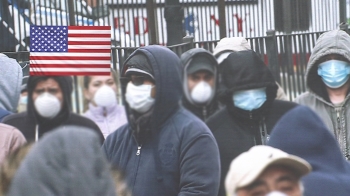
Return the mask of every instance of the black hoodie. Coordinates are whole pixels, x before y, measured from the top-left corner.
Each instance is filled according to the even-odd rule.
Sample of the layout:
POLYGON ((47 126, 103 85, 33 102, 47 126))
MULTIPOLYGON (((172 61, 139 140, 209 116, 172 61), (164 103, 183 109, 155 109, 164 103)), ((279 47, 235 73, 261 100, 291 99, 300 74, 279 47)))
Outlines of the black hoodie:
POLYGON ((216 97, 216 87, 218 78, 217 70, 218 64, 214 56, 208 51, 202 48, 195 48, 185 52, 181 56, 181 60, 183 64, 183 83, 184 95, 182 100, 183 106, 204 121, 217 111, 218 111, 219 107, 218 101, 216 97), (188 83, 187 78, 188 80, 187 72, 188 68, 192 65, 191 62, 193 58, 201 58, 206 61, 213 66, 215 82, 214 85, 213 94, 209 101, 203 105, 196 104, 192 99, 189 91, 187 87, 188 83))
POLYGON ((100 137, 102 145, 104 138, 98 126, 91 120, 71 112, 71 95, 73 87, 72 78, 69 76, 31 76, 28 80, 27 86, 28 92, 28 100, 27 111, 21 113, 10 115, 3 119, 3 123, 11 125, 15 127, 20 130, 28 141, 36 140, 35 139, 36 126, 38 128, 39 138, 47 132, 59 126, 64 125, 75 125, 82 126, 90 128, 96 132, 100 137), (58 83, 61 88, 64 100, 63 105, 61 110, 57 116, 52 119, 42 118, 36 111, 32 98, 33 92, 37 84, 41 81, 47 80, 48 78, 52 78, 58 83))
POLYGON ((243 152, 249 150, 252 146, 257 145, 265 144, 273 127, 282 115, 296 105, 295 103, 277 100, 275 100, 277 88, 278 88, 271 72, 255 52, 251 50, 232 52, 223 62, 220 67, 220 71, 221 79, 218 93, 219 97, 226 107, 215 114, 207 120, 207 124, 215 137, 219 147, 221 163, 221 183, 219 196, 225 196, 224 181, 231 162, 234 158, 243 152), (233 94, 235 91, 261 88, 266 87, 267 101, 259 108, 252 111, 246 111, 234 106, 233 99, 233 94))
POLYGON ((305 189, 304 196, 328 196, 332 195, 337 196, 346 196, 350 195, 350 164, 344 158, 337 142, 334 137, 322 121, 319 116, 315 114, 312 110, 305 106, 298 106, 291 110, 282 117, 273 130, 268 145, 282 150, 290 154, 298 156, 304 159, 310 163, 312 167, 312 172, 304 177, 302 179, 305 189))

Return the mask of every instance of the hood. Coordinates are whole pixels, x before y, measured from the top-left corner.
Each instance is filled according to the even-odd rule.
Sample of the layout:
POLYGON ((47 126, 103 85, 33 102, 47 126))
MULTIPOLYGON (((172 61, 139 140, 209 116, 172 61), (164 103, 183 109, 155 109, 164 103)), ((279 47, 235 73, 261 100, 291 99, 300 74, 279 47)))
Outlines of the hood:
POLYGON ((8 195, 68 195, 72 196, 89 195, 106 195, 110 196, 115 195, 115 187, 106 158, 100 147, 100 140, 96 133, 92 130, 87 128, 75 126, 66 126, 63 128, 58 128, 46 134, 34 145, 29 153, 24 159, 16 173, 12 182, 8 195))
POLYGON ((1 75, 0 80, 0 108, 4 109, 8 111, 16 112, 19 101, 20 94, 23 74, 22 71, 21 67, 17 62, 15 59, 10 58, 5 55, 0 53, 0 71, 1 75))
POLYGON ((341 30, 334 30, 322 34, 317 40, 307 65, 306 73, 305 74, 306 80, 306 84, 308 91, 318 96, 318 97, 322 97, 327 100, 329 99, 327 95, 326 89, 324 84, 321 78, 317 73, 318 65, 321 58, 327 55, 332 54, 338 54, 345 57, 350 63, 350 37, 345 31, 341 30))
MULTIPOLYGON (((182 78, 183 80, 184 100, 185 102, 189 102, 190 104, 195 106, 198 107, 202 107, 202 105, 197 105, 192 99, 190 93, 188 89, 187 81, 188 77, 187 76, 188 74, 187 69, 194 64, 191 64, 193 58, 200 58, 209 65, 212 65, 214 72, 214 77, 216 80, 218 79, 217 74, 217 70, 218 64, 214 56, 208 51, 202 48, 194 48, 185 52, 181 55, 181 59, 183 67, 183 74, 182 78)), ((212 94, 209 101, 206 104, 207 106, 210 105, 213 100, 216 93, 216 89, 217 81, 215 81, 212 94)))
POLYGON ((306 106, 297 106, 284 115, 276 125, 272 131, 268 145, 282 150, 288 153, 301 157, 310 163, 313 171, 310 174, 303 178, 305 189, 305 196, 312 195, 331 195, 344 196, 349 194, 350 190, 350 164, 345 159, 342 154, 338 144, 334 137, 326 127, 320 118, 306 106))
MULTIPOLYGON (((127 70, 128 62, 134 55, 141 53, 147 57, 148 63, 151 67, 153 71, 153 75, 155 80, 156 91, 155 102, 151 118, 152 130, 158 130, 157 128, 177 110, 179 106, 179 102, 182 96, 182 85, 180 73, 181 66, 181 62, 179 57, 175 53, 169 49, 163 46, 153 45, 142 47, 134 51, 126 60, 123 65, 121 76, 125 78, 125 71, 127 70)), ((127 113, 130 114, 130 109, 128 104, 125 100, 126 85, 122 85, 122 94, 127 113)))
POLYGON ((71 96, 73 88, 73 82, 72 77, 68 76, 30 76, 27 83, 28 97, 27 111, 30 117, 34 118, 35 119, 39 120, 42 118, 37 113, 35 109, 33 100, 32 98, 33 92, 36 86, 40 81, 44 81, 50 78, 54 79, 59 85, 61 88, 63 95, 64 100, 63 107, 59 114, 54 118, 49 121, 54 121, 58 124, 58 119, 65 119, 69 117, 69 114, 71 110, 71 96))
POLYGON ((250 50, 245 50, 231 53, 222 63, 220 66, 220 73, 221 77, 220 86, 218 92, 219 99, 224 103, 235 110, 238 110, 237 113, 246 113, 246 111, 241 110, 233 106, 233 101, 232 97, 234 92, 241 90, 246 90, 258 88, 266 87, 266 91, 267 99, 261 108, 267 108, 275 100, 277 91, 277 85, 273 76, 271 72, 268 68, 260 58, 254 51, 250 50))
POLYGON ((251 47, 247 40, 243 37, 226 37, 222 39, 221 39, 216 46, 213 51, 213 55, 216 57, 219 64, 224 60, 225 60, 230 53, 233 52, 245 50, 251 50, 251 47))

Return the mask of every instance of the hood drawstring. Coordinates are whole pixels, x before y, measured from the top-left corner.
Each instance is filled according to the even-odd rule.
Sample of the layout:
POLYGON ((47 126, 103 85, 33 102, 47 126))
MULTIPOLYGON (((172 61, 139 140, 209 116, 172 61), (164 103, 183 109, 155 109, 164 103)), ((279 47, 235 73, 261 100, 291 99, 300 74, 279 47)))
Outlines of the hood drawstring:
POLYGON ((39 128, 38 124, 36 124, 35 129, 35 142, 38 142, 39 138, 39 128))

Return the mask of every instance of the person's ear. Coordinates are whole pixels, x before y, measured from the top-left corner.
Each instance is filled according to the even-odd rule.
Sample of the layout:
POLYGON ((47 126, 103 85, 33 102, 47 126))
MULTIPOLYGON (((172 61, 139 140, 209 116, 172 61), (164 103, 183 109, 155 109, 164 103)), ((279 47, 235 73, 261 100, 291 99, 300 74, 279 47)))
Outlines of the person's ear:
POLYGON ((83 91, 83 92, 85 99, 88 99, 86 100, 91 101, 92 98, 89 92, 85 87, 83 91))

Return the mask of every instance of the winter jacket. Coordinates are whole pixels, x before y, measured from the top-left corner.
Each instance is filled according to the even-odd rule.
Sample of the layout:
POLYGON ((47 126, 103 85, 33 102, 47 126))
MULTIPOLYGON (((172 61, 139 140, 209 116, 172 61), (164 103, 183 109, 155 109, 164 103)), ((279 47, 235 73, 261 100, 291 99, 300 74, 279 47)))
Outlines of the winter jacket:
POLYGON ((317 41, 309 60, 305 74, 307 91, 296 98, 295 102, 309 107, 315 111, 321 118, 331 132, 336 138, 342 150, 344 156, 350 159, 350 126, 349 122, 350 114, 349 100, 350 94, 347 95, 344 101, 340 104, 334 105, 330 100, 324 83, 317 72, 319 61, 324 56, 331 54, 338 54, 345 57, 350 63, 350 38, 348 34, 341 30, 334 30, 322 34, 317 41))
MULTIPOLYGON (((211 196, 216 195, 219 185, 220 168, 218 147, 213 136, 208 128, 201 120, 179 105, 182 93, 182 85, 180 77, 181 62, 177 55, 165 47, 153 45, 140 48, 133 53, 126 61, 121 75, 125 76, 125 70, 128 65, 128 61, 136 54, 144 54, 152 68, 155 81, 156 90, 155 101, 149 122, 149 129, 146 130, 140 127, 142 132, 137 132, 139 124, 133 125, 129 116, 129 123, 123 126, 113 133, 108 136, 102 147, 107 155, 107 159, 114 165, 119 166, 126 174, 126 180, 133 196, 177 196, 175 195, 188 196, 192 195, 201 196, 211 196), (144 133, 142 137, 136 136, 135 133, 144 133)), ((128 116, 132 113, 127 103, 125 103, 128 116)), ((123 97, 125 93, 125 86, 122 89, 123 97)))
POLYGON ((0 166, 8 154, 22 145, 26 143, 26 140, 23 135, 19 130, 14 127, 1 123, 0 124, 0 166))
POLYGON ((45 135, 34 145, 21 163, 13 179, 7 195, 10 196, 33 195, 49 195, 86 196, 115 196, 115 186, 108 163, 100 147, 100 137, 92 130, 84 127, 70 126, 64 126, 51 131, 45 135))
POLYGON ((74 125, 86 127, 90 128, 99 134, 102 145, 104 138, 98 126, 94 122, 89 119, 79 115, 71 112, 71 104, 72 82, 72 78, 68 76, 48 76, 56 80, 61 88, 63 95, 63 105, 61 110, 54 119, 49 119, 41 117, 36 111, 32 98, 33 93, 34 89, 38 82, 49 77, 45 76, 31 76, 28 81, 28 98, 27 111, 20 113, 7 116, 3 119, 3 123, 11 125, 15 127, 21 131, 27 140, 27 141, 31 141, 35 140, 36 131, 38 131, 39 138, 46 133, 55 128, 59 126, 74 125))
POLYGON ((15 59, 10 58, 3 54, 0 54, 0 109, 4 109, 4 110, 12 112, 16 112, 19 101, 20 94, 23 74, 22 71, 21 67, 17 62, 15 59))
POLYGON ((202 48, 195 48, 185 52, 181 56, 181 60, 183 64, 183 83, 184 95, 182 101, 183 106, 194 114, 198 117, 204 121, 217 111, 219 110, 219 106, 218 101, 216 98, 216 88, 218 81, 218 75, 217 70, 218 64, 216 60, 212 54, 208 51, 202 48), (188 89, 188 76, 187 72, 188 68, 192 65, 190 61, 194 58, 201 58, 206 61, 213 66, 215 83, 213 89, 213 95, 207 103, 203 105, 196 104, 192 99, 190 93, 188 89))
POLYGON ((111 133, 121 126, 127 123, 127 119, 124 106, 116 104, 105 109, 104 108, 104 107, 95 106, 90 103, 89 105, 89 109, 84 113, 84 116, 95 122, 99 127, 105 139, 111 133))
POLYGON ((224 60, 220 66, 220 73, 222 77, 222 81, 219 94, 222 101, 227 107, 209 118, 206 122, 215 137, 219 147, 221 163, 221 183, 219 196, 225 196, 224 182, 231 161, 240 154, 248 150, 255 145, 265 145, 269 138, 270 133, 273 127, 282 115, 296 105, 295 103, 277 100, 275 98, 276 96, 277 86, 271 72, 254 51, 250 50, 236 52, 231 54, 224 60), (266 87, 266 91, 267 99, 263 105, 259 108, 251 111, 246 111, 234 106, 232 95, 235 91, 252 89, 266 87))
POLYGON ((303 106, 298 106, 283 116, 273 129, 268 145, 282 150, 288 153, 301 157, 311 164, 313 171, 301 179, 304 186, 304 196, 318 196, 325 195, 348 196, 350 192, 350 165, 343 156, 338 144, 318 115, 313 112, 310 108, 303 106))

